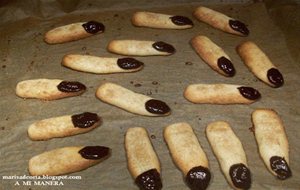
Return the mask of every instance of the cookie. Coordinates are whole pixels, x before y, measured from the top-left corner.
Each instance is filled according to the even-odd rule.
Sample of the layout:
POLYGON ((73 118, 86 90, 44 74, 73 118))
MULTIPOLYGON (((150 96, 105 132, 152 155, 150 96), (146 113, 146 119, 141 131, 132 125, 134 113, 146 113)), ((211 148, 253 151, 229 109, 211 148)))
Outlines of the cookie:
POLYGON ((64 98, 73 96, 77 96, 85 92, 87 87, 83 84, 79 82, 75 81, 65 81, 57 79, 34 79, 32 80, 27 80, 19 82, 16 87, 16 92, 17 96, 24 98, 33 98, 47 100, 52 100, 64 98))
POLYGON ((250 104, 260 99, 261 95, 260 95, 259 91, 251 87, 243 86, 239 85, 223 84, 192 84, 187 87, 184 92, 184 97, 191 102, 201 104, 250 104))
POLYGON ((116 84, 112 83, 104 83, 98 88, 96 92, 96 96, 102 101, 118 107, 130 112, 133 113, 146 116, 165 116, 170 114, 171 113, 171 109, 170 108, 165 102, 151 98, 151 97, 143 95, 143 94, 136 93, 130 90, 116 84))
POLYGON ((136 185, 142 190, 147 190, 149 189, 158 190, 162 189, 162 183, 160 175, 161 171, 160 170, 160 163, 158 158, 153 148, 147 132, 144 128, 138 127, 130 128, 126 131, 125 138, 125 146, 128 165, 128 168, 132 176, 135 180, 136 185))
POLYGON ((194 11, 194 15, 198 20, 208 24, 215 28, 223 31, 229 33, 241 36, 247 36, 249 35, 249 31, 246 25, 242 22, 233 18, 229 17, 226 15, 217 11, 210 9, 206 7, 200 6, 194 11))
POLYGON ((167 43, 160 41, 154 42, 156 41, 149 41, 129 40, 112 40, 108 45, 107 50, 113 53, 124 55, 141 56, 162 55, 170 55, 176 52, 175 48, 171 45, 167 43))
POLYGON ((49 44, 55 44, 68 42, 77 40, 81 39, 100 33, 104 32, 105 28, 105 26, 101 23, 94 21, 90 21, 88 22, 82 22, 74 23, 58 27, 51 30, 46 33, 44 37, 44 41, 49 44))
POLYGON ((198 54, 212 69, 225 76, 230 77, 231 77, 235 75, 235 69, 229 57, 224 51, 223 49, 218 46, 207 37, 205 36, 200 35, 195 37, 191 40, 191 43, 193 47, 198 54))
POLYGON ((145 64, 133 58, 125 57, 127 58, 113 58, 101 57, 86 55, 70 54, 63 57, 62 64, 63 66, 79 71, 92 73, 99 74, 117 73, 128 72, 133 72, 138 71, 142 69, 144 65, 145 64))
POLYGON ((289 166, 289 146, 287 138, 283 124, 278 114, 274 110, 268 109, 256 109, 252 114, 252 121, 254 126, 254 130, 255 136, 258 146, 260 155, 269 171, 279 179, 284 180, 292 176, 291 170, 289 166))
POLYGON ((250 41, 248 41, 241 44, 237 47, 237 51, 240 56, 244 62, 245 64, 254 75, 259 79, 272 87, 276 88, 280 87, 284 84, 284 80, 282 75, 280 71, 276 68, 265 53, 254 43, 250 41))
POLYGON ((213 151, 215 155, 219 162, 222 171, 227 180, 231 186, 235 189, 250 189, 251 185, 251 175, 250 171, 248 167, 246 155, 244 151, 243 147, 240 141, 233 131, 228 123, 222 121, 218 121, 209 124, 206 129, 206 135, 213 151))
POLYGON ((144 12, 137 12, 133 15, 132 20, 131 19, 133 25, 141 27, 146 27, 164 29, 185 29, 193 27, 193 22, 188 18, 184 16, 174 15, 161 14, 159 13, 148 12, 142 11, 144 12))
POLYGON ((41 120, 36 122, 32 124, 28 127, 28 135, 31 140, 47 140, 53 138, 70 136, 74 135, 88 132, 97 127, 101 124, 101 119, 97 114, 88 112, 86 112, 79 114, 62 116, 58 117, 41 120))
POLYGON ((37 176, 47 175, 51 176, 62 175, 80 171, 99 163, 110 156, 111 152, 110 148, 102 146, 76 146, 72 147, 68 147, 60 148, 45 152, 41 154, 37 155, 33 157, 29 160, 29 171, 30 175, 37 176))
POLYGON ((167 144, 174 162, 177 166, 182 172, 185 180, 187 184, 192 190, 196 189, 203 190, 207 188, 209 184, 211 177, 211 173, 210 173, 208 160, 205 153, 202 148, 196 136, 193 131, 192 127, 186 123, 178 123, 167 126, 164 130, 164 138, 167 144))

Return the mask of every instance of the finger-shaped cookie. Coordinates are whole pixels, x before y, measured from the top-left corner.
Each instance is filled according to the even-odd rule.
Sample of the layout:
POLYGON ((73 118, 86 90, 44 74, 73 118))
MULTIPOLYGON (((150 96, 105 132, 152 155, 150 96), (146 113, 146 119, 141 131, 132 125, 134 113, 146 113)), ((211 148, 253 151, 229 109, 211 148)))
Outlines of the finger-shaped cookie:
POLYGON ((62 64, 63 65, 69 68, 79 71, 87 72, 99 74, 117 73, 126 72, 134 72, 142 69, 144 64, 136 59, 127 57, 128 58, 113 58, 101 57, 86 55, 70 54, 63 57, 62 64))
POLYGON ((16 93, 19 97, 26 98, 34 98, 46 100, 52 100, 64 98, 66 97, 77 96, 85 92, 86 88, 86 86, 79 82, 73 81, 65 81, 57 79, 35 79, 31 80, 27 80, 19 82, 16 87, 16 93))
POLYGON ((226 15, 217 11, 210 9, 206 7, 200 6, 194 12, 194 16, 199 20, 208 24, 217 29, 221 30, 225 32, 242 36, 246 36, 249 35, 249 31, 245 24, 242 22, 233 18, 229 17, 226 15))
POLYGON ((185 29, 193 27, 193 22, 188 18, 184 16, 174 15, 161 14, 159 13, 148 12, 142 11, 144 12, 137 12, 133 15, 132 20, 133 25, 137 26, 154 28, 169 29, 185 29))
POLYGON ((52 138, 61 137, 71 136, 74 135, 88 132, 95 128, 101 124, 101 119, 97 114, 88 112, 86 112, 79 114, 62 116, 58 117, 41 120, 36 122, 32 124, 28 127, 28 135, 31 140, 47 140, 52 138))
POLYGON ((212 69, 225 76, 232 77, 235 73, 235 69, 229 57, 224 51, 223 49, 218 46, 208 38, 209 37, 199 35, 199 36, 194 37, 191 41, 192 46, 199 55, 212 69))
POLYGON ((243 86, 239 85, 223 84, 192 84, 187 87, 184 92, 184 97, 188 100, 194 103, 205 104, 250 104, 258 100, 261 96, 259 92, 255 89, 251 87, 243 86))
POLYGON ((256 109, 252 114, 252 120, 254 127, 255 136, 258 146, 260 155, 262 158, 269 171, 279 179, 283 180, 288 178, 292 176, 292 173, 289 166, 289 147, 287 138, 284 127, 280 118, 278 114, 274 110, 268 109, 256 109))
POLYGON ((164 138, 169 148, 173 160, 178 167, 182 172, 185 178, 187 185, 193 190, 202 190, 206 189, 209 184, 211 178, 211 174, 209 169, 208 160, 205 153, 202 148, 196 136, 193 131, 192 127, 186 123, 177 123, 167 126, 164 130, 164 138))
POLYGON ((51 176, 60 175, 71 173, 83 170, 94 165, 99 163, 110 156, 111 152, 110 148, 102 146, 81 146, 75 147, 68 147, 60 148, 45 152, 41 154, 37 155, 33 157, 29 160, 29 173, 34 176, 47 175, 51 176))
POLYGON ((107 48, 110 52, 119 54, 124 55, 142 56, 159 55, 170 55, 174 53, 175 53, 175 48, 171 45, 167 43, 160 41, 154 42, 156 41, 148 41, 128 40, 114 40, 109 43, 107 48))
POLYGON ((276 68, 265 53, 254 43, 250 41, 248 41, 241 44, 237 47, 237 51, 240 56, 244 62, 245 64, 254 75, 261 80, 272 87, 278 88, 284 84, 284 80, 282 75, 280 71, 276 68))
POLYGON ((233 131, 228 123, 222 121, 218 121, 209 124, 206 129, 206 134, 209 142, 213 151, 219 162, 222 171, 230 185, 235 189, 249 189, 251 186, 251 175, 250 171, 248 167, 246 155, 244 151, 243 147, 240 141, 233 131))
POLYGON ((125 146, 128 164, 128 168, 138 187, 142 190, 149 190, 147 189, 159 190, 162 188, 162 184, 160 174, 160 163, 158 158, 153 148, 147 132, 144 128, 138 127, 128 129, 125 135, 125 146))
POLYGON ((96 92, 96 96, 101 100, 104 102, 114 105, 125 110, 136 114, 148 116, 164 116, 169 115, 171 111, 169 107, 165 102, 151 98, 151 97, 143 95, 143 94, 136 93, 130 90, 116 84, 112 83, 105 83, 99 87, 96 92))
POLYGON ((84 38, 100 33, 104 32, 105 28, 103 24, 95 21, 91 21, 87 22, 84 22, 74 23, 58 27, 51 30, 46 33, 43 40, 49 44, 55 44, 78 40, 84 38))

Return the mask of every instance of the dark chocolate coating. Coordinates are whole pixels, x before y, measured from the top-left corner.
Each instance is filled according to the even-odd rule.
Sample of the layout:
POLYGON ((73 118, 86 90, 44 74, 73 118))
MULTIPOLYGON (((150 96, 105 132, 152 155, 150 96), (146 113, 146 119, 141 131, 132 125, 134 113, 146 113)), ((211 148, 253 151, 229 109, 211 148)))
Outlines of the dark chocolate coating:
POLYGON ((169 107, 166 103, 159 100, 151 99, 152 100, 148 100, 145 104, 145 107, 148 112, 155 114, 165 114, 169 112, 170 112, 170 108, 169 107))
POLYGON ((231 61, 225 57, 223 56, 219 58, 217 62, 218 66, 227 76, 231 77, 235 75, 235 69, 231 61))
POLYGON ((191 169, 188 173, 186 177, 186 182, 190 189, 193 190, 204 190, 208 187, 211 177, 211 175, 209 169, 205 167, 199 166, 191 169))
POLYGON ((275 68, 272 68, 268 70, 267 75, 268 80, 277 88, 283 85, 284 84, 284 80, 282 75, 279 71, 279 70, 275 68))
POLYGON ((239 164, 235 164, 230 167, 229 172, 232 182, 233 183, 235 187, 242 189, 250 189, 251 185, 251 174, 249 169, 244 164, 240 163, 239 164))
POLYGON ((136 183, 140 190, 161 190, 162 188, 162 184, 159 172, 155 169, 151 169, 141 174, 135 179, 135 183, 136 183))
POLYGON ((277 178, 281 180, 284 180, 292 176, 292 173, 290 169, 288 164, 284 158, 285 157, 274 156, 270 158, 270 165, 272 170, 277 174, 277 178))
POLYGON ((96 123, 100 121, 100 117, 97 114, 88 112, 85 112, 83 113, 71 116, 72 122, 74 126, 74 127, 83 128, 87 128, 92 126, 96 123))
POLYGON ((161 41, 159 41, 154 43, 153 42, 152 47, 155 48, 157 50, 162 52, 173 53, 175 52, 175 48, 171 45, 161 41))
POLYGON ((77 92, 81 91, 86 90, 86 86, 79 82, 73 81, 63 81, 57 86, 58 90, 59 90, 63 92, 77 92))
POLYGON ((260 98, 261 96, 261 94, 255 89, 251 87, 247 87, 243 86, 242 87, 238 87, 238 89, 241 95, 246 98, 250 100, 256 100, 260 98))
POLYGON ((123 69, 127 70, 132 69, 136 69, 143 66, 144 64, 141 62, 133 58, 119 58, 117 61, 118 66, 123 69))
POLYGON ((232 29, 241 33, 246 36, 249 35, 249 31, 245 24, 237 20, 229 20, 229 24, 232 29))
POLYGON ((82 25, 86 32, 93 34, 95 34, 101 31, 102 33, 105 29, 105 26, 101 23, 94 21, 89 21, 89 22, 82 24, 82 25))
POLYGON ((82 157, 86 159, 97 160, 101 159, 109 155, 110 153, 110 148, 102 146, 87 146, 83 148, 79 151, 79 153, 82 157))
POLYGON ((192 25, 193 27, 193 23, 188 17, 182 16, 176 16, 178 15, 170 17, 171 21, 176 25, 182 26, 185 25, 192 25))

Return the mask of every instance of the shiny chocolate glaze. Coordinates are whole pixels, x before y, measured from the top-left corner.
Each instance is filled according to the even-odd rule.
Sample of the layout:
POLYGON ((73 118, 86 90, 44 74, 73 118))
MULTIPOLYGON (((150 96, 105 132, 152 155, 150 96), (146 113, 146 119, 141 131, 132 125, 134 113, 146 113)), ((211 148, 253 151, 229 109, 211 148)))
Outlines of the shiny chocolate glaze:
POLYGON ((84 112, 84 113, 73 115, 71 116, 72 122, 74 126, 74 127, 83 128, 87 128, 92 126, 96 123, 100 121, 101 119, 97 114, 88 112, 84 112))
POLYGON ((82 25, 86 32, 93 34, 95 34, 101 31, 102 33, 105 29, 105 26, 101 23, 94 21, 89 21, 89 22, 82 24, 82 25))
POLYGON ((244 164, 240 163, 239 164, 235 164, 230 167, 229 172, 232 182, 234 185, 236 187, 240 189, 250 189, 251 185, 251 174, 249 169, 244 164))
POLYGON ((272 68, 268 70, 267 75, 268 79, 274 86, 275 87, 277 88, 283 85, 284 84, 284 80, 282 75, 279 71, 279 70, 275 68, 272 68))
POLYGON ((79 150, 79 154, 84 158, 86 159, 97 160, 101 159, 108 156, 110 153, 110 148, 102 146, 87 146, 79 150))
POLYGON ((151 99, 149 100, 145 103, 145 107, 148 112, 155 114, 166 114, 170 112, 170 109, 168 105, 164 102, 159 100, 151 99))
POLYGON ((81 91, 86 90, 86 86, 79 82, 73 81, 63 81, 57 86, 58 90, 59 90, 63 92, 77 92, 81 91))
POLYGON ((117 61, 118 66, 123 69, 127 70, 132 69, 136 69, 143 66, 145 64, 133 58, 119 58, 117 61))
POLYGON ((178 15, 170 17, 171 21, 176 25, 182 26, 183 25, 192 25, 193 27, 193 23, 188 17, 182 16, 176 16, 178 15))
POLYGON ((199 166, 191 169, 188 173, 186 177, 186 182, 188 186, 189 186, 191 190, 205 190, 208 186, 211 178, 211 174, 208 168, 200 166, 199 166))
POLYGON ((231 77, 235 75, 235 69, 231 61, 225 57, 223 56, 221 57, 217 60, 218 67, 228 76, 231 77))
POLYGON ((155 169, 151 169, 141 174, 135 179, 135 183, 136 183, 140 190, 161 190, 162 188, 162 184, 159 172, 155 169))
POLYGON ((249 31, 245 24, 237 20, 229 20, 229 24, 232 29, 241 33, 246 36, 249 35, 249 31))
POLYGON ((238 87, 238 89, 242 96, 250 100, 256 100, 260 98, 261 96, 261 94, 255 89, 251 87, 247 87, 243 86, 242 87, 238 87))
POLYGON ((292 173, 290 169, 288 164, 284 158, 285 157, 274 156, 270 158, 270 165, 272 170, 277 174, 277 178, 281 180, 284 180, 292 176, 292 173))
POLYGON ((173 53, 175 52, 175 48, 171 45, 161 41, 159 41, 154 43, 153 42, 152 47, 155 48, 157 50, 162 52, 173 53))

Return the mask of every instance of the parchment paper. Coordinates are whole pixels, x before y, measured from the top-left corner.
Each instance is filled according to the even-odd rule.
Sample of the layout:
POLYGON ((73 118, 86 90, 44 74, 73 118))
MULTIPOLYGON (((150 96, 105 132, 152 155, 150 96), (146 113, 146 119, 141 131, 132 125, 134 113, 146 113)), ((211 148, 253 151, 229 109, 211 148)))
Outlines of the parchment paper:
MULTIPOLYGON (((209 145, 205 135, 205 128, 210 122, 221 120, 228 121, 244 146, 252 176, 252 189, 300 189, 300 152, 298 135, 300 134, 299 79, 300 70, 297 50, 286 43, 285 39, 290 39, 289 43, 299 40, 298 36, 280 30, 279 22, 272 20, 264 3, 259 1, 168 1, 71 1, 2 1, 0 9, 0 59, 0 93, 1 117, 0 132, 0 190, 15 189, 92 189, 126 190, 138 189, 128 171, 124 145, 124 134, 129 127, 146 127, 161 163, 162 171, 163 189, 174 190, 188 189, 183 180, 182 174, 174 164, 162 135, 165 126, 178 122, 188 122, 193 128, 209 160, 210 168, 213 176, 208 189, 215 190, 231 189, 220 170, 219 165, 209 145), (62 180, 63 186, 47 185, 43 186, 22 184, 22 180, 6 180, 2 176, 19 175, 28 175, 28 162, 30 158, 45 151, 61 147, 77 145, 102 145, 112 148, 112 156, 104 162, 80 172, 69 174, 75 176, 81 176, 81 180, 62 180), (164 41, 174 45, 177 51, 175 55, 167 56, 135 57, 145 63, 144 70, 135 73, 100 75, 78 72, 61 66, 62 57, 66 54, 75 53, 112 57, 122 57, 106 51, 107 43, 114 39, 128 39, 164 41), (252 128, 251 113, 258 108, 271 108, 277 111, 284 123, 290 146, 290 166, 294 176, 286 181, 280 181, 270 174, 259 155, 254 135, 248 128, 252 128), (172 108, 171 116, 154 118, 135 115, 99 101, 94 95, 98 86, 107 81, 116 83, 134 91, 145 94, 164 101, 172 108), (184 99, 183 92, 186 86, 194 83, 217 83, 240 84, 254 87, 262 93, 262 100, 250 105, 195 105, 184 99), (44 141, 31 141, 27 136, 27 127, 35 121, 52 117, 81 113, 85 111, 96 112, 102 117, 103 123, 100 127, 88 133, 75 136, 44 141), (43 101, 31 99, 23 100, 15 95, 15 86, 19 81, 38 78, 57 78, 65 80, 76 80, 85 84, 89 89, 81 96, 52 101, 43 101), (245 66, 236 52, 236 46, 246 40, 252 40, 260 46, 284 75, 285 83, 283 87, 276 89, 270 87, 257 79, 245 66), (237 71, 236 76, 229 78, 224 77, 211 70, 209 66, 201 60, 189 44, 190 39, 199 34, 206 35, 225 50, 230 56, 237 71), (70 23, 91 20, 101 21, 106 27, 105 33, 78 41, 56 45, 49 45, 43 42, 43 34, 52 28, 70 23), (182 30, 165 30, 133 27, 130 21, 132 14, 139 9, 170 14, 185 15, 192 19, 195 25, 192 29, 182 30), (198 5, 204 5, 243 21, 250 27, 250 37, 240 37, 222 32, 196 20, 191 14, 198 5), (20 182, 19 186, 14 184, 20 182)), ((300 27, 289 23, 289 31, 300 27)), ((283 12, 278 16, 288 14, 288 12, 283 12)), ((300 17, 292 18, 299 21, 300 17)))

